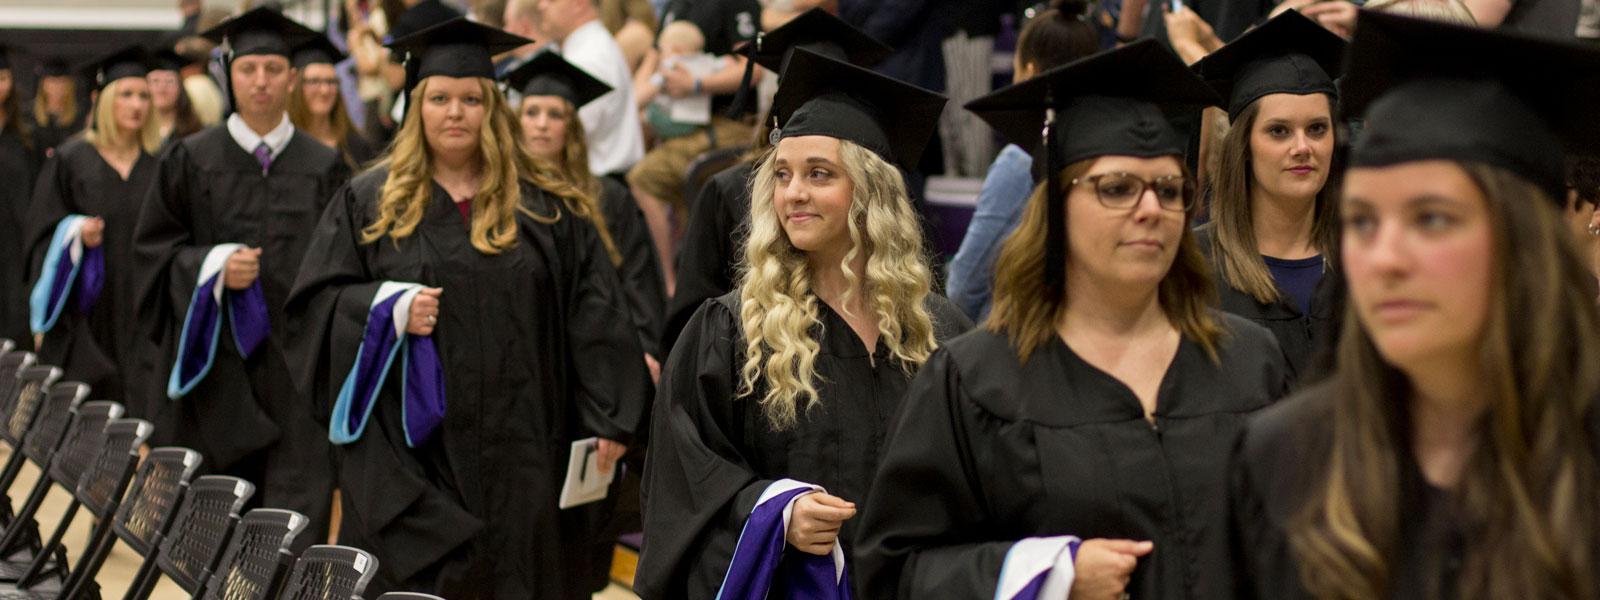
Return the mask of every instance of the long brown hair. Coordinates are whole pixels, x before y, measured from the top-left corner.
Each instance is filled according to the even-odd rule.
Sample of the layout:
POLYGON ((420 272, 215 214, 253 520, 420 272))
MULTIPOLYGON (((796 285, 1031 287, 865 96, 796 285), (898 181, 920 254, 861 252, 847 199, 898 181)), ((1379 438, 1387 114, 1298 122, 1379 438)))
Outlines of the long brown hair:
MULTIPOLYGON (((1463 164, 1487 200, 1494 230, 1493 286, 1488 319, 1477 356, 1489 408, 1482 420, 1479 444, 1463 472, 1456 497, 1467 546, 1455 593, 1462 598, 1597 598, 1595 542, 1600 535, 1594 440, 1585 428, 1600 388, 1600 370, 1593 359, 1600 348, 1600 321, 1593 298, 1593 278, 1554 203, 1537 186, 1501 168, 1463 164)), ((1383 359, 1351 307, 1347 312, 1333 384, 1340 398, 1333 411, 1332 450, 1321 484, 1289 526, 1290 545, 1306 589, 1323 600, 1388 597, 1392 563, 1400 553, 1402 458, 1409 451, 1407 401, 1414 393, 1406 376, 1383 359)))
MULTIPOLYGON (((1215 229, 1211 239, 1212 253, 1220 267, 1221 275, 1228 285, 1251 296, 1263 304, 1273 304, 1283 297, 1258 249, 1251 196, 1253 184, 1250 147, 1251 133, 1261 109, 1259 98, 1244 109, 1223 137, 1216 161, 1216 172, 1210 182, 1213 187, 1211 214, 1215 229)), ((1315 199, 1312 229, 1313 244, 1324 258, 1332 259, 1338 233, 1337 211, 1338 201, 1334 194, 1333 174, 1338 172, 1331 156, 1325 167, 1331 175, 1315 199)), ((1333 103, 1329 97, 1330 118, 1333 103)))
MULTIPOLYGON (((515 246, 519 234, 515 218, 518 211, 543 224, 558 221, 561 214, 544 215, 536 213, 520 195, 520 182, 525 180, 562 199, 564 208, 584 218, 592 218, 589 207, 593 205, 583 191, 536 168, 518 139, 515 118, 492 80, 479 78, 486 113, 480 132, 479 147, 485 175, 473 203, 470 235, 473 246, 482 253, 493 255, 515 246)), ((382 190, 376 220, 362 230, 362 242, 371 243, 386 236, 397 240, 410 236, 420 224, 426 208, 433 196, 432 162, 421 119, 422 106, 429 79, 423 79, 409 95, 409 110, 388 154, 377 166, 389 168, 382 190)))
MULTIPOLYGON (((621 266, 623 258, 609 230, 603 210, 600 205, 603 200, 603 187, 600 180, 592 174, 589 166, 586 136, 576 108, 563 97, 562 104, 566 120, 563 149, 555 165, 534 156, 535 165, 551 175, 562 178, 584 192, 592 203, 588 211, 597 230, 601 241, 613 266, 621 266)), ((525 138, 519 136, 519 143, 525 138)), ((520 125, 521 119, 515 121, 520 125)))
MULTIPOLYGON (((1057 334, 1056 325, 1066 307, 1066 294, 1049 298, 1044 279, 1048 200, 1044 183, 1034 189, 1019 225, 1002 247, 996 265, 993 307, 983 327, 1008 336, 1021 361, 1026 362, 1033 352, 1057 334)), ((1158 299, 1167 317, 1185 338, 1198 343, 1215 359, 1219 340, 1224 332, 1210 312, 1216 294, 1207 263, 1200 251, 1189 226, 1193 210, 1186 212, 1181 241, 1173 264, 1159 284, 1158 299)), ((1092 158, 1066 166, 1061 175, 1062 187, 1060 201, 1065 202, 1070 190, 1070 182, 1086 174, 1096 159, 1092 158)))
MULTIPOLYGON (((335 148, 346 163, 354 168, 359 166, 349 147, 348 139, 355 127, 345 107, 342 90, 335 90, 334 103, 329 116, 329 122, 336 141, 335 148)), ((316 120, 304 96, 306 89, 304 83, 304 69, 297 69, 300 79, 289 99, 288 112, 291 121, 297 129, 305 130, 316 120)))

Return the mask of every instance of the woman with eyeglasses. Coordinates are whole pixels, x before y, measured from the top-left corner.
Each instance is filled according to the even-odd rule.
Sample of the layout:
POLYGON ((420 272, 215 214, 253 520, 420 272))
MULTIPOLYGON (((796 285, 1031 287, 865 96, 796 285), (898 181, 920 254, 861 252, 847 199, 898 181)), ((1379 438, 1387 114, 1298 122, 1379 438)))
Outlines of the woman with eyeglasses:
POLYGON ((1245 415, 1274 401, 1286 388, 1287 367, 1272 335, 1257 325, 1210 308, 1215 290, 1190 228, 1194 190, 1181 159, 1187 140, 1167 122, 1164 110, 1194 109, 1215 103, 1215 94, 1166 48, 1149 39, 1072 63, 968 104, 1012 141, 1036 146, 1043 123, 1047 134, 1041 157, 1048 181, 1036 188, 1021 223, 999 256, 993 309, 982 328, 954 340, 935 353, 911 384, 866 504, 858 545, 858 576, 870 598, 1070 598, 1083 600, 1212 598, 1203 561, 1221 510, 1216 490, 1227 454, 1229 434, 1243 427, 1245 415))
POLYGON ((323 144, 337 150, 344 161, 353 170, 357 170, 377 156, 379 152, 355 128, 345 107, 341 92, 340 81, 335 65, 345 56, 324 37, 320 36, 294 49, 291 63, 299 73, 298 88, 291 93, 288 112, 293 125, 323 144))

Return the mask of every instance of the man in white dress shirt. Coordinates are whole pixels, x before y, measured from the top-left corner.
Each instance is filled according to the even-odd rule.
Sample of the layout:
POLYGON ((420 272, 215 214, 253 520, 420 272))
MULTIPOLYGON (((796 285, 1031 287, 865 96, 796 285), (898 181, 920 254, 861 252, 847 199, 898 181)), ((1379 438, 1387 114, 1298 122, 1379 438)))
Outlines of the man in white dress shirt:
POLYGON ((579 109, 579 116, 584 125, 589 150, 590 170, 597 175, 621 176, 644 155, 643 137, 637 112, 631 72, 620 48, 601 20, 594 0, 513 0, 531 16, 538 33, 538 40, 551 42, 564 58, 614 89, 579 109))

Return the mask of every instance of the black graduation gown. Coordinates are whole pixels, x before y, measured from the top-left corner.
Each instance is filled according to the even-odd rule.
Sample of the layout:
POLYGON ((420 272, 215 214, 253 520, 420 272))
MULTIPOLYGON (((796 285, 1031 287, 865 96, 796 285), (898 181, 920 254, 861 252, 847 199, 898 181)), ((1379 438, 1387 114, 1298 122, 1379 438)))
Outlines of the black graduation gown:
POLYGON ((1217 536, 1213 529, 1221 509, 1221 482, 1232 433, 1242 428, 1247 414, 1276 400, 1286 390, 1288 369, 1270 333, 1238 317, 1213 312, 1228 332, 1219 345, 1219 362, 1213 362, 1197 343, 1184 339, 1162 379, 1153 423, 1145 419, 1142 405, 1123 383, 1079 358, 1059 337, 1052 337, 1022 364, 1005 336, 984 329, 956 339, 935 355, 913 382, 874 486, 877 492, 865 504, 857 560, 866 598, 993 598, 1007 552, 1015 542, 1028 537, 1065 535, 1154 541, 1154 551, 1141 559, 1127 588, 1133 598, 1192 599, 1222 598, 1206 592, 1210 584, 1200 562, 1217 536))
POLYGON ((1219 307, 1222 311, 1243 317, 1273 332, 1289 364, 1296 387, 1316 382, 1328 373, 1345 307, 1346 287, 1342 271, 1331 262, 1313 292, 1309 313, 1304 313, 1286 296, 1271 305, 1263 304, 1250 295, 1230 286, 1222 274, 1222 268, 1216 257, 1211 257, 1213 224, 1208 223, 1195 229, 1196 241, 1211 262, 1213 280, 1219 295, 1219 307))
POLYGON ((660 271, 660 265, 642 212, 626 186, 612 178, 602 177, 601 209, 604 215, 608 232, 622 257, 619 273, 639 335, 642 349, 645 353, 658 357, 662 356, 659 346, 663 324, 663 311, 666 305, 665 283, 660 271))
POLYGON ((238 145, 223 122, 176 142, 161 158, 157 178, 143 204, 135 234, 141 323, 160 350, 154 375, 162 391, 152 393, 146 417, 155 422, 158 443, 188 446, 205 454, 207 470, 250 478, 262 488, 257 495, 265 505, 296 510, 311 518, 316 527, 325 527, 330 510, 331 460, 325 433, 312 419, 310 408, 293 386, 283 345, 298 334, 285 317, 284 304, 322 209, 349 173, 334 151, 297 131, 264 174, 256 159, 238 145), (164 392, 200 266, 212 245, 235 242, 262 248, 260 278, 273 331, 248 359, 242 359, 233 344, 228 318, 224 320, 213 367, 196 388, 178 400, 168 400, 164 392))
MULTIPOLYGON (((882 343, 870 354, 845 320, 819 300, 819 324, 812 331, 821 338, 815 369, 819 406, 801 415, 799 424, 783 432, 773 432, 758 401, 764 391, 759 387, 752 397, 735 398, 745 345, 737 310, 737 292, 706 302, 689 323, 663 374, 652 424, 652 444, 647 457, 644 494, 645 537, 634 587, 645 599, 713 598, 720 587, 747 516, 767 486, 784 477, 823 486, 829 493, 860 505, 865 500, 891 425, 911 375, 893 360, 882 343)), ((936 339, 942 343, 971 328, 971 321, 943 296, 930 295, 925 304, 934 322, 936 339)), ((849 558, 858 518, 846 522, 839 538, 849 558)))
POLYGON ((382 149, 372 144, 359 131, 353 130, 346 135, 345 142, 347 155, 346 157, 347 163, 353 171, 358 171, 376 158, 381 154, 382 149))
MULTIPOLYGON (((1218 570, 1232 575, 1229 580, 1237 586, 1226 597, 1245 599, 1312 600, 1302 585, 1288 537, 1288 526, 1323 482, 1331 454, 1334 404, 1341 400, 1331 381, 1309 388, 1251 418, 1246 429, 1237 438, 1228 473, 1228 512, 1222 521, 1229 532, 1218 570)), ((1435 588, 1439 598, 1455 598, 1454 585, 1469 540, 1455 515, 1451 493, 1428 485, 1408 447, 1401 457, 1400 514, 1405 515, 1397 547, 1401 556, 1390 557, 1391 587, 1389 599, 1427 599, 1435 588)), ((1591 409, 1588 421, 1596 458, 1600 458, 1600 410, 1591 409)))
MULTIPOLYGON (((382 566, 368 596, 398 588, 435 593, 454 599, 588 598, 594 590, 592 554, 579 550, 604 520, 604 503, 560 511, 556 507, 572 441, 593 435, 630 444, 648 401, 649 379, 617 277, 591 223, 567 214, 551 225, 519 213, 517 245, 498 255, 483 255, 471 245, 468 228, 446 192, 437 185, 417 231, 409 238, 362 244, 360 230, 373 220, 387 169, 379 167, 364 172, 339 191, 318 224, 290 303, 299 336, 295 370, 324 421, 360 346, 372 296, 383 281, 413 282, 443 289, 435 338, 445 376, 446 418, 431 440, 414 449, 406 446, 396 377, 389 377, 362 438, 336 448, 344 511, 339 541, 374 552, 382 566)), ((520 191, 528 206, 540 215, 556 214, 558 202, 526 182, 520 191)))
POLYGON ((32 153, 15 131, 0 131, 0 337, 10 338, 22 349, 33 348, 28 316, 28 249, 23 225, 30 200, 35 171, 32 153))
POLYGON ((105 267, 105 287, 88 314, 80 314, 70 305, 43 339, 39 352, 41 361, 62 367, 66 378, 91 384, 96 398, 120 401, 137 411, 142 410, 146 387, 141 382, 153 353, 148 344, 138 342, 133 237, 141 202, 156 177, 157 159, 141 151, 126 180, 106 161, 95 147, 80 137, 62 144, 40 170, 26 222, 30 252, 30 282, 37 281, 51 238, 60 220, 73 213, 102 218, 105 223, 102 247, 105 267))
POLYGON ((30 128, 36 162, 40 164, 52 154, 52 150, 73 136, 83 131, 85 127, 86 115, 81 112, 74 116, 72 120, 65 122, 56 122, 53 117, 49 117, 47 123, 39 123, 33 118, 33 114, 30 109, 25 114, 30 128))
POLYGON ((741 253, 749 211, 749 182, 754 167, 746 162, 741 162, 714 175, 703 188, 691 207, 687 226, 676 261, 677 281, 673 296, 668 304, 660 351, 668 355, 690 318, 705 301, 721 296, 733 289, 737 266, 741 253))

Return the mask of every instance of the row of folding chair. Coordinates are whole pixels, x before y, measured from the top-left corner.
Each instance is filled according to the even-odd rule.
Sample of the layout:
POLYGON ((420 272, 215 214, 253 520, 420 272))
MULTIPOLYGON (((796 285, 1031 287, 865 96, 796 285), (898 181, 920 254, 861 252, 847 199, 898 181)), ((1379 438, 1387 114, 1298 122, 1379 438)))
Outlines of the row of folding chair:
MULTIPOLYGON (((307 518, 293 511, 262 508, 239 514, 256 489, 248 480, 218 475, 196 476, 203 459, 195 450, 173 447, 155 448, 139 456, 154 428, 148 421, 124 417, 124 406, 111 401, 87 401, 91 389, 84 383, 60 381, 61 369, 37 363, 36 357, 0 337, 0 440, 12 451, 0 473, 0 490, 7 492, 0 519, 0 600, 98 599, 102 596, 95 578, 118 540, 143 559, 123 600, 146 600, 163 576, 194 598, 222 600, 358 600, 379 566, 372 554, 346 546, 315 545, 296 557, 291 549, 307 525, 307 518), (37 516, 53 486, 70 492, 71 502, 47 539, 41 536, 37 516), (79 512, 88 512, 94 522, 86 548, 70 564, 62 539, 79 512), (15 511, 9 493, 25 462, 32 462, 42 475, 15 511)), ((424 594, 390 593, 379 600, 441 600, 424 594)))

